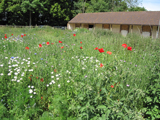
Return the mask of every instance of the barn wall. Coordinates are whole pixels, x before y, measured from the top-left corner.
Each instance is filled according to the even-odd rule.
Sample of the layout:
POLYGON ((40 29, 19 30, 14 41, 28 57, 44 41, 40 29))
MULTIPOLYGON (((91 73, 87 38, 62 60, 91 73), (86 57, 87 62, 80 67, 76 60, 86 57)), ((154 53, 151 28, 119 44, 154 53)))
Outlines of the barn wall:
POLYGON ((127 36, 128 32, 127 30, 121 30, 121 34, 124 36, 127 36))
POLYGON ((103 24, 102 27, 104 30, 110 30, 110 24, 103 24))
POLYGON ((129 32, 129 25, 122 25, 120 26, 121 32, 121 33, 123 36, 127 36, 127 35, 129 32))
POLYGON ((133 25, 132 33, 142 34, 141 33, 141 26, 139 25, 133 25))
POLYGON ((120 31, 120 25, 112 25, 112 32, 119 33, 120 31))
POLYGON ((142 36, 145 37, 150 37, 150 32, 142 32, 142 36))
POLYGON ((88 29, 88 24, 81 24, 81 28, 85 28, 88 29))
POLYGON ((152 27, 148 25, 149 26, 142 26, 142 36, 145 37, 150 37, 151 33, 151 31, 152 27))
POLYGON ((102 29, 102 24, 95 24, 95 29, 102 29))
POLYGON ((67 25, 67 29, 72 30, 76 29, 75 28, 75 24, 72 24, 68 23, 67 25))

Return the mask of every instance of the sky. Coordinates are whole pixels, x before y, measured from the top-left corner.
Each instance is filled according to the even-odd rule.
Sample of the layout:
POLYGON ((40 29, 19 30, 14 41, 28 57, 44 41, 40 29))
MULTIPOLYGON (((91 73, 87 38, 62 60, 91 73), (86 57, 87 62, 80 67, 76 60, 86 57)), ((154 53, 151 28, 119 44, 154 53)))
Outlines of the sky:
POLYGON ((143 7, 149 11, 160 11, 160 0, 143 0, 141 4, 137 6, 143 7))

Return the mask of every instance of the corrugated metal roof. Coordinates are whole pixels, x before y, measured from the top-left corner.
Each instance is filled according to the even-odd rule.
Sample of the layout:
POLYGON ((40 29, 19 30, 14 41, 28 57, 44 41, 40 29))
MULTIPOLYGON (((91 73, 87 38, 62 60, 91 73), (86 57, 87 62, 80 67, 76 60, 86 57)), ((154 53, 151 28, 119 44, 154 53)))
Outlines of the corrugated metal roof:
POLYGON ((160 15, 160 11, 141 11, 139 12, 108 12, 92 13, 81 13, 77 15, 71 20, 70 19, 69 23, 84 23, 101 24, 119 24, 136 25, 159 25, 160 15))

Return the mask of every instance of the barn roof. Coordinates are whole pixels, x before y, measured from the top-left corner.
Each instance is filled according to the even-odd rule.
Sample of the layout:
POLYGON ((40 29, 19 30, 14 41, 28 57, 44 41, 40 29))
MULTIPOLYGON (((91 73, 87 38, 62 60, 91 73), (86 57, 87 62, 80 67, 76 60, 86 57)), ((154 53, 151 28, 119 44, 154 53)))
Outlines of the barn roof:
POLYGON ((118 24, 135 25, 159 25, 160 15, 160 11, 141 11, 139 12, 108 12, 92 13, 81 13, 77 15, 72 19, 68 22, 71 23, 82 23, 99 24, 118 24))

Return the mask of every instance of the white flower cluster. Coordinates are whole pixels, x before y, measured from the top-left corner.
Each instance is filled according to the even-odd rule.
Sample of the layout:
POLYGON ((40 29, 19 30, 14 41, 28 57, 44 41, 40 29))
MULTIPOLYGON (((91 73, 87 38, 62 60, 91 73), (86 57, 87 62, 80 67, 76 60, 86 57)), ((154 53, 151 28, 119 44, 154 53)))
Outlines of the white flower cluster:
POLYGON ((32 89, 29 89, 29 94, 32 94, 33 92, 33 95, 30 96, 31 99, 33 96, 34 95, 37 93, 35 91, 37 90, 33 88, 35 87, 33 86, 28 85, 30 86, 27 87, 32 89))
POLYGON ((87 67, 86 63, 89 63, 87 62, 95 64, 95 68, 96 66, 95 70, 97 70, 97 69, 100 65, 100 61, 94 58, 95 57, 89 57, 91 58, 82 56, 78 57, 80 56, 76 56, 71 58, 73 59, 77 58, 77 61, 80 62, 81 66, 82 64, 82 68, 84 71, 87 67))

